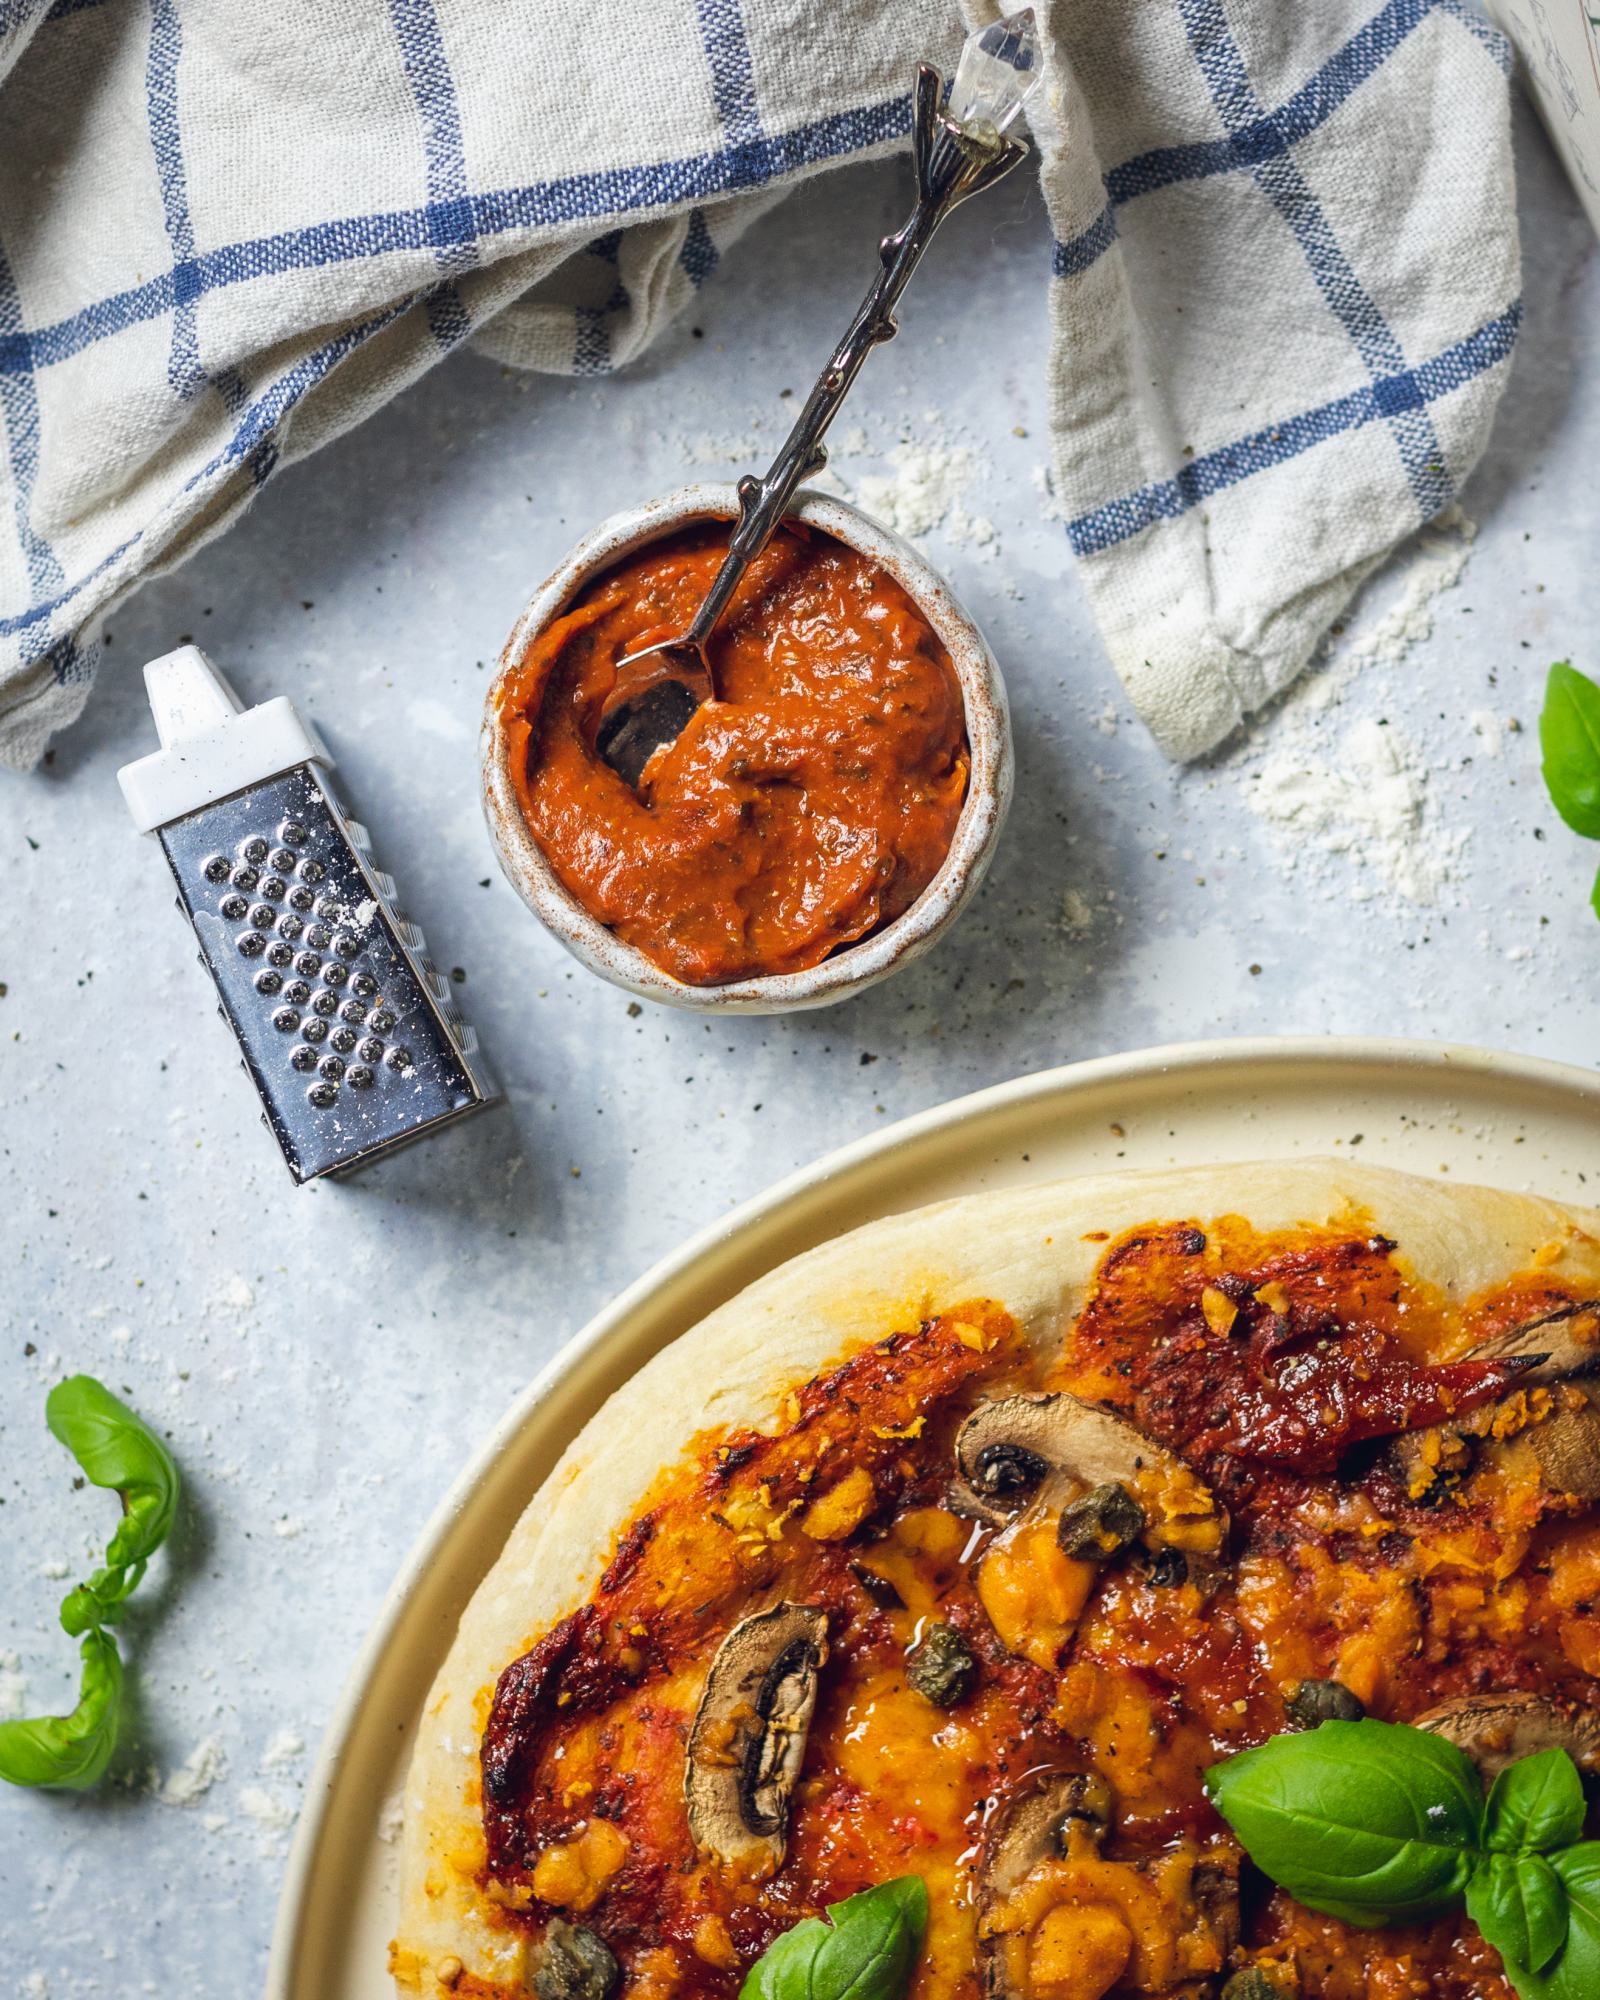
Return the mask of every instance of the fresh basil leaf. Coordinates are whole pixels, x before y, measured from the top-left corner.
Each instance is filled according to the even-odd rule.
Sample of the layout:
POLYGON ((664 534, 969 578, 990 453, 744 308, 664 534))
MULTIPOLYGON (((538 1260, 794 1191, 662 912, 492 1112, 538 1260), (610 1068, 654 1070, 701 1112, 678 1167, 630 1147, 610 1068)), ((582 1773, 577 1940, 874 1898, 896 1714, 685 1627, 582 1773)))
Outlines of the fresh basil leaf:
POLYGON ((927 1894, 922 1878, 908 1875, 874 1887, 828 1908, 829 1923, 817 1918, 806 1918, 776 1939, 746 1975, 739 2000, 901 2000, 919 1954, 927 1923, 927 1894))
POLYGON ((67 1716, 0 1722, 0 1778, 19 1786, 82 1789, 94 1784, 104 1773, 115 1746, 120 1715, 123 1681, 122 1666, 115 1640, 104 1631, 92 1630, 81 1641, 82 1676, 77 1707, 67 1716))
POLYGON ((1450 1906, 1464 1891, 1481 1841, 1484 1796, 1476 1769, 1462 1752, 1435 1733, 1369 1719, 1353 1722, 1331 1721, 1310 1732, 1278 1735, 1207 1772, 1206 1792, 1261 1871, 1305 1905, 1361 1927, 1423 1919, 1450 1906))
POLYGON ((1548 1860, 1540 1854, 1495 1853, 1484 1856, 1468 1883, 1466 1894, 1467 1911, 1488 1941, 1498 1949, 1508 1966, 1537 1972, 1546 1969, 1566 1943, 1569 1920, 1567 1891, 1548 1860))
POLYGON ((1491 1851, 1510 1854, 1526 1849, 1544 1852, 1570 1845, 1581 1837, 1587 1809, 1580 1775, 1570 1755, 1564 1749, 1554 1748, 1521 1758, 1506 1766, 1495 1780, 1486 1806, 1484 1844, 1491 1851))
POLYGON ((1539 725, 1544 777, 1551 799, 1562 818, 1577 834, 1600 839, 1600 687, 1565 661, 1551 666, 1539 725))
POLYGON ((72 1453, 92 1484, 121 1492, 126 1511, 107 1548, 106 1564, 116 1569, 147 1561, 166 1538, 175 1518, 180 1489, 178 1471, 169 1451, 136 1413, 94 1378, 80 1373, 56 1385, 46 1400, 46 1417, 50 1430, 72 1453))
POLYGON ((1506 1963, 1507 1975, 1522 2000, 1593 2000, 1600 1991, 1600 1841, 1577 1844, 1549 1857, 1549 1865, 1566 1892, 1568 1923, 1565 1945, 1542 1972, 1522 1964, 1506 1963))

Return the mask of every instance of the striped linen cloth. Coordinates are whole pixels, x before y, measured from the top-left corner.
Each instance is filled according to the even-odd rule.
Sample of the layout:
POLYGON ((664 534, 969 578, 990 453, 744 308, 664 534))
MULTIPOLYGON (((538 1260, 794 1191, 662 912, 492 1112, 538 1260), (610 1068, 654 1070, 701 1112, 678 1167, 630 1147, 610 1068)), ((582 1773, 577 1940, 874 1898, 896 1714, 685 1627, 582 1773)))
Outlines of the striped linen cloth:
MULTIPOLYGON (((469 337, 514 365, 590 376, 624 366, 710 275, 734 236, 788 183, 837 162, 904 146, 914 59, 952 67, 966 23, 923 0, 435 0, 0 0, 0 759, 26 769, 87 698, 104 614, 147 575, 173 566, 233 521, 277 469, 340 434, 469 337)), ((1050 392, 1059 497, 1111 658, 1161 744, 1180 757, 1203 751, 1292 678, 1360 579, 1398 539, 1446 505, 1481 450, 1517 327, 1517 264, 1503 43, 1459 0, 1044 0, 1047 87, 1030 106, 1054 237, 1050 392)))

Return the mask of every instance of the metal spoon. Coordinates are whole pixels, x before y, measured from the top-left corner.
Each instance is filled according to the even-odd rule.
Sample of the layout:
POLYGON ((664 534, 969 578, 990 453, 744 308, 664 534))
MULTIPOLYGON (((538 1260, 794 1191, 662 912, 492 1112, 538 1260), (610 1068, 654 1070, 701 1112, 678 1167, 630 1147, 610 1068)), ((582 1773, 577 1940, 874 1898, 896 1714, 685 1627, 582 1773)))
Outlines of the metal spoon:
POLYGON ((688 627, 676 637, 642 649, 617 663, 618 682, 603 706, 595 744, 600 757, 635 789, 655 751, 675 740, 702 702, 716 698, 707 642, 745 572, 779 525, 800 483, 827 462, 822 440, 870 350, 898 332, 892 310, 940 222, 958 203, 998 182, 1025 157, 1028 147, 1005 133, 1040 76, 1039 51, 1031 7, 971 35, 963 48, 947 108, 941 107, 942 80, 931 64, 918 65, 913 96, 913 140, 919 199, 905 225, 880 243, 881 270, 764 478, 747 475, 739 483, 740 514, 723 563, 688 627))

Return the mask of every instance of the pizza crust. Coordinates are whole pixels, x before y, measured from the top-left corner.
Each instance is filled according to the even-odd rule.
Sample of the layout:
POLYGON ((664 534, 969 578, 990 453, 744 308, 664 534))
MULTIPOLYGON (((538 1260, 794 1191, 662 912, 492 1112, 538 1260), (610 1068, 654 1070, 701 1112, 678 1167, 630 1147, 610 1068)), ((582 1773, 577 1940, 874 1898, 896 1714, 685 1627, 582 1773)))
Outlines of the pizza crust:
POLYGON ((1563 1284, 1600 1289, 1600 1214, 1541 1199, 1328 1160, 1295 1160, 1098 1176, 959 1198, 870 1223, 779 1266, 662 1350, 609 1399, 573 1442, 519 1519, 502 1554, 474 1593, 426 1702, 405 1788, 400 1901, 392 1967, 401 1992, 433 1994, 464 1965, 477 1993, 527 1994, 527 1943, 477 1885, 484 1849, 477 1788, 481 1724, 500 1671, 589 1596, 614 1542, 666 1467, 677 1463, 703 1429, 775 1424, 783 1394, 859 1348, 965 1299, 992 1297, 1007 1308, 1037 1352, 1049 1351, 1078 1309, 1106 1242, 1139 1224, 1241 1216, 1260 1231, 1349 1220, 1397 1239, 1401 1256, 1422 1279, 1462 1302, 1534 1269, 1563 1284))

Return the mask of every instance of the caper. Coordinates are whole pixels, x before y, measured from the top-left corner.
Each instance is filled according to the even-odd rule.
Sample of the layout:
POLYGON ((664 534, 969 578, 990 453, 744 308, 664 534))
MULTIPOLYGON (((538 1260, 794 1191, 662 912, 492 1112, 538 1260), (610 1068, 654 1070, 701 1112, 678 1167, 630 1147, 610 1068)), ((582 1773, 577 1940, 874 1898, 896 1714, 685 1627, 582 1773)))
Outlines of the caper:
POLYGON ((1350 1689, 1337 1680, 1308 1678, 1302 1681, 1292 1698, 1286 1703, 1287 1714, 1296 1728, 1311 1729, 1328 1720, 1357 1721, 1366 1715, 1365 1705, 1350 1689))
POLYGON ((620 1980, 620 1966, 615 1956, 597 1933, 553 1917, 545 1932, 543 1950, 533 1974, 533 1989, 539 2000, 607 2000, 620 1980))
POLYGON ((991 1498, 999 1498, 1031 1491, 1042 1483, 1050 1470, 1048 1461, 1039 1454, 1019 1444, 1001 1441, 986 1446, 978 1453, 973 1470, 973 1482, 978 1491, 991 1498))
POLYGON ((1108 1561, 1121 1554, 1139 1538, 1146 1524, 1143 1510, 1127 1489, 1117 1482, 1107 1482, 1096 1487, 1063 1510, 1058 1529, 1058 1543, 1064 1554, 1081 1560, 1108 1561))
POLYGON ((958 1632, 947 1624, 935 1624, 929 1628, 923 1639, 910 1656, 908 1674, 911 1685, 936 1708, 948 1708, 960 1702, 970 1691, 976 1672, 976 1661, 958 1632))
POLYGON ((1292 1984, 1281 1983, 1259 1968, 1252 1967, 1236 1972, 1227 1980, 1222 1989, 1221 2000, 1296 2000, 1299 1990, 1297 1979, 1292 1984))

